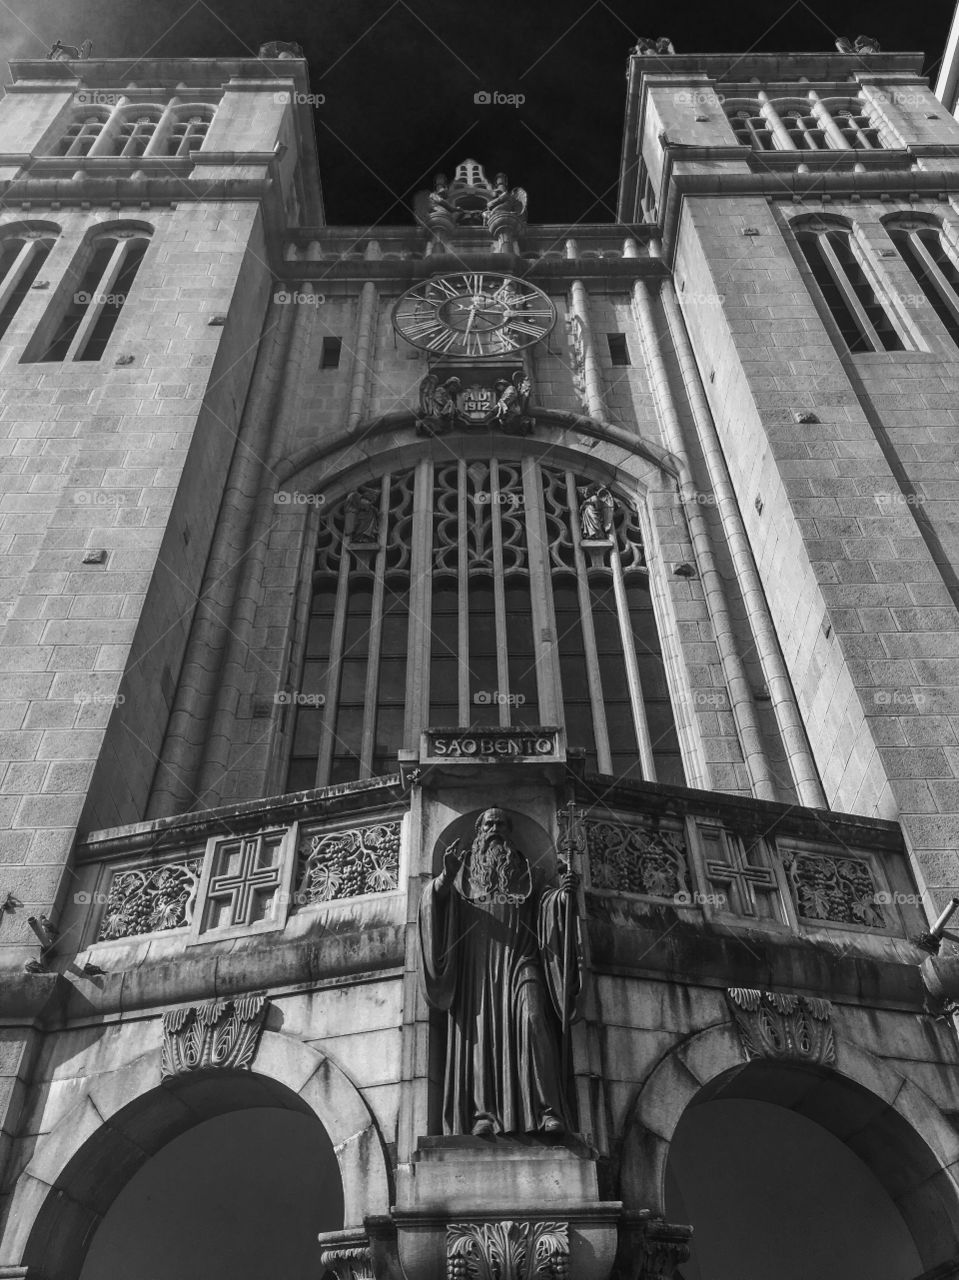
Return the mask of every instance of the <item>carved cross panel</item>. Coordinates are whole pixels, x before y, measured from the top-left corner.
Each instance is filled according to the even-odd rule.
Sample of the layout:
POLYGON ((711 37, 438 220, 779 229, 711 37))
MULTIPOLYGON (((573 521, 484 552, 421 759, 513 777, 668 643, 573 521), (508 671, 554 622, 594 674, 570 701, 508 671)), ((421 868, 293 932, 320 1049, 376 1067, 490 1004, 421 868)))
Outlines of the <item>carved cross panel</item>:
POLYGON ((779 880, 764 845, 759 840, 747 846, 738 836, 725 830, 701 826, 698 830, 702 848, 702 867, 709 889, 718 891, 713 909, 749 919, 781 923, 784 919, 779 880))
POLYGON ((207 854, 207 863, 200 895, 203 907, 198 926, 198 935, 203 938, 215 932, 221 936, 227 930, 271 929, 281 925, 281 893, 289 859, 292 836, 291 829, 284 828, 215 840, 207 854))

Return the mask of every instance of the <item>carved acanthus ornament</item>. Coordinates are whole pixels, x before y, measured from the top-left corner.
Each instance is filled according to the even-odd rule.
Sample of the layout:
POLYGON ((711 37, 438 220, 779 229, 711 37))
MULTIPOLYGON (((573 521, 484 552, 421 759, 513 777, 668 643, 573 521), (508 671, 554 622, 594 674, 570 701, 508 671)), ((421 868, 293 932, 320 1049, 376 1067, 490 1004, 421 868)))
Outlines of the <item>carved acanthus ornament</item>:
POLYGON ((831 1022, 832 1004, 827 1000, 799 995, 761 991, 756 989, 730 988, 726 993, 746 1061, 761 1057, 776 1060, 792 1060, 819 1065, 833 1065, 836 1060, 835 1042, 831 1022))
POLYGON ((164 1015, 161 1076, 165 1078, 211 1068, 249 1069, 256 1052, 267 1012, 267 998, 265 994, 257 993, 231 999, 219 999, 170 1011, 164 1015))
POLYGON ((301 840, 298 853, 296 905, 301 906, 364 895, 395 890, 398 886, 400 823, 396 821, 331 833, 308 831, 301 840))
POLYGON ((569 1253, 569 1231, 567 1222, 549 1221, 506 1221, 450 1223, 447 1228, 447 1280, 534 1280, 538 1277, 549 1277, 553 1280, 565 1280, 568 1271, 569 1253))
POLYGON ((111 879, 106 905, 97 935, 97 942, 179 928, 189 924, 203 865, 203 858, 197 857, 156 867, 116 872, 111 879))
POLYGON ((320 1257, 321 1266, 332 1272, 337 1280, 374 1280, 374 1273, 369 1242, 365 1235, 342 1231, 322 1233, 319 1238, 321 1246, 320 1257))

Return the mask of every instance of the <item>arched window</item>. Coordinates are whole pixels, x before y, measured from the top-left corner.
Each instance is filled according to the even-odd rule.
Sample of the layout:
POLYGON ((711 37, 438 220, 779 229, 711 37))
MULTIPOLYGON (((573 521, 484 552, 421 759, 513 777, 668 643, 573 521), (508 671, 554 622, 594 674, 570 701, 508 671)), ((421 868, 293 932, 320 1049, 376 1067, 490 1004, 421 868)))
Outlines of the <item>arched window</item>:
POLYGON ((110 113, 108 109, 92 107, 74 113, 65 130, 56 140, 52 149, 52 155, 75 158, 86 156, 106 126, 110 113))
POLYGON ((845 108, 833 112, 834 121, 852 149, 881 149, 883 145, 879 132, 869 115, 860 108, 845 108))
POLYGON ((524 458, 488 457, 406 467, 365 485, 324 513, 316 554, 311 615, 296 705, 288 788, 293 790, 391 773, 400 747, 416 747, 422 729, 557 725, 565 727, 568 746, 584 748, 590 771, 683 784, 684 776, 648 583, 637 511, 625 497, 584 474, 524 458))
POLYGON ((49 361, 99 360, 111 336, 149 243, 150 231, 143 229, 112 228, 98 234, 80 249, 82 265, 74 264, 68 277, 78 282, 50 338, 44 337, 28 346, 23 362, 49 361))
POLYGON ((209 129, 213 114, 213 108, 204 104, 192 104, 179 107, 173 111, 169 126, 161 140, 162 150, 167 156, 185 156, 191 151, 200 149, 209 129))
POLYGON ((851 229, 839 221, 806 220, 792 223, 800 247, 826 303, 851 353, 905 349, 905 341, 878 297, 853 246, 851 229))
POLYGON ((940 224, 935 220, 918 218, 907 215, 895 215, 884 223, 886 230, 928 301, 933 307, 954 341, 959 345, 959 273, 951 246, 947 248, 940 224))
POLYGON ((58 229, 46 224, 17 224, 16 226, 0 229, 0 338, 5 333, 24 298, 34 282, 54 243, 58 229))
POLYGON ((798 150, 814 150, 827 149, 829 145, 819 119, 811 113, 798 110, 791 110, 783 113, 782 117, 785 128, 798 150))
POLYGON ((775 150, 775 143, 768 121, 760 112, 758 103, 753 107, 734 110, 727 113, 738 141, 742 144, 750 146, 756 150, 775 150))
POLYGON ((110 143, 105 149, 105 154, 126 157, 138 157, 145 153, 156 132, 163 113, 163 107, 148 105, 137 105, 118 109, 118 119, 111 120, 109 130, 111 135, 110 143))

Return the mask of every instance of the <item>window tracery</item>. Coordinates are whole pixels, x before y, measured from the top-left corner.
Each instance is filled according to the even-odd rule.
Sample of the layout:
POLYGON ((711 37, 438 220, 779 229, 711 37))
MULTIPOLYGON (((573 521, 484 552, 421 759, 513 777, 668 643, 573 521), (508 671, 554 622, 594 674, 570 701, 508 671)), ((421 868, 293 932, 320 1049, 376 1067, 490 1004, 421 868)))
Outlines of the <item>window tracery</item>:
POLYGON ((395 769, 398 749, 416 746, 422 729, 564 725, 569 746, 584 748, 591 771, 683 783, 683 771, 650 596, 638 513, 627 500, 588 476, 525 457, 493 457, 430 462, 385 475, 342 498, 322 521, 315 558, 311 615, 296 706, 288 787, 295 790, 384 774, 395 769), (358 536, 357 511, 364 512, 358 536))

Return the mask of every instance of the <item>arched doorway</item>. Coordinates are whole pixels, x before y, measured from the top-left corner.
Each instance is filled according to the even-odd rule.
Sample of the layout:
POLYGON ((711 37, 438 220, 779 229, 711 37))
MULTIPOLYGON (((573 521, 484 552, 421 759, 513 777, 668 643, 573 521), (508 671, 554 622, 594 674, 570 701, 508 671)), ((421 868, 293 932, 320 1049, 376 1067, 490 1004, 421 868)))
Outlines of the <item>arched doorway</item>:
POLYGON ((338 1168, 330 1139, 317 1118, 275 1107, 238 1110, 207 1120, 174 1139, 148 1160, 121 1191, 94 1234, 79 1280, 167 1280, 172 1272, 181 1280, 256 1280, 271 1273, 293 1280, 313 1280, 323 1272, 317 1233, 342 1227, 343 1199, 338 1168))
MULTIPOLYGON (((181 1280, 258 1280, 271 1273, 306 1280, 320 1274, 313 1242, 318 1232, 343 1226, 343 1183, 332 1139, 305 1098, 276 1079, 246 1071, 197 1072, 167 1081, 114 1112, 72 1156, 45 1198, 30 1231, 22 1262, 47 1280, 111 1280, 120 1273, 128 1280, 148 1280, 174 1274, 181 1280), (293 1187, 289 1171, 303 1173, 307 1186, 293 1187), (275 1250, 265 1267, 261 1255, 264 1247, 275 1250), (237 1240, 248 1242, 247 1253, 235 1248, 237 1240)), ((343 1117, 333 1114, 334 1128, 343 1117)))
POLYGON ((727 1071, 699 1090, 690 1100, 671 1135, 665 1167, 665 1208, 668 1219, 693 1225, 693 1255, 678 1273, 686 1280, 794 1280, 842 1280, 851 1275, 869 1275, 872 1280, 912 1280, 926 1270, 932 1257, 949 1256, 954 1241, 945 1239, 943 1174, 934 1156, 903 1118, 885 1101, 833 1070, 758 1060, 727 1071))
POLYGON ((669 1219, 693 1224, 692 1258, 680 1269, 684 1280, 783 1280, 843 1280, 852 1275, 870 1276, 870 1280, 912 1280, 924 1270, 918 1251, 898 1209, 873 1172, 849 1147, 815 1122, 772 1103, 745 1099, 718 1099, 689 1107, 673 1136, 666 1176, 666 1206, 669 1219))

